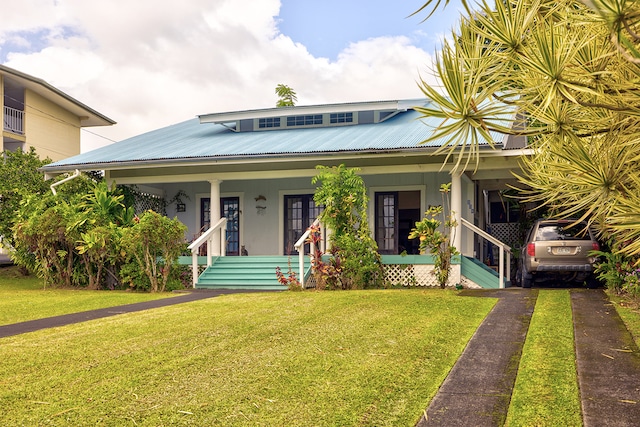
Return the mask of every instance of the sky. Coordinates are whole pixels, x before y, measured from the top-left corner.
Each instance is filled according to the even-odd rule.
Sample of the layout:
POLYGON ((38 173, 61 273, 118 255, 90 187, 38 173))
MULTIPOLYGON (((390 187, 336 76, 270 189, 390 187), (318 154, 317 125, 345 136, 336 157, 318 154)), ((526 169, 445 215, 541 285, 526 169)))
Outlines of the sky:
POLYGON ((296 90, 299 105, 420 98, 419 80, 436 83, 430 71, 434 56, 459 19, 459 0, 452 0, 448 6, 425 22, 426 13, 409 16, 424 3, 420 0, 257 0, 250 2, 239 0, 118 0, 98 1, 76 0, 20 0, 0 13, 0 63, 43 80, 117 122, 115 126, 86 128, 81 133, 83 152, 152 130, 210 113, 276 107, 275 86, 282 83, 296 90))

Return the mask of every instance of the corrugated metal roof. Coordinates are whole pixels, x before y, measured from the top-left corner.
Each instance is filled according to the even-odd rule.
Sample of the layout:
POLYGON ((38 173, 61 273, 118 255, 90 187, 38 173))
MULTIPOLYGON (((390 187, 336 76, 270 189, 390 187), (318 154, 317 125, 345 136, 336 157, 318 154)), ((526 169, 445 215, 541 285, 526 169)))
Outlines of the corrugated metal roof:
MULTIPOLYGON (((420 143, 432 135, 434 129, 441 123, 441 119, 431 118, 420 118, 420 114, 411 108, 380 123, 324 127, 243 132, 235 132, 220 125, 201 123, 197 118, 146 133, 45 166, 44 170, 66 170, 77 167, 86 169, 87 166, 150 161, 167 162, 198 159, 219 159, 245 157, 277 157, 285 155, 308 155, 345 152, 394 151, 430 147, 439 147, 447 142, 443 139, 432 141, 428 144, 420 143)), ((493 137, 496 142, 501 143, 503 136, 496 133, 493 137)))

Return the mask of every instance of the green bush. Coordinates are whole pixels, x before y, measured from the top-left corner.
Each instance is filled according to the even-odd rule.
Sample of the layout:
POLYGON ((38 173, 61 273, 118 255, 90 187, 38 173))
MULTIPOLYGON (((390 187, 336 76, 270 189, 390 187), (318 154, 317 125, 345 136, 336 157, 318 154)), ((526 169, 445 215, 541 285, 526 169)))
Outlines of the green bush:
POLYGON ((173 265, 184 246, 183 242, 186 227, 177 221, 149 211, 140 218, 136 218, 132 208, 124 205, 124 196, 116 186, 109 188, 105 182, 96 182, 89 178, 81 177, 72 181, 73 185, 61 186, 56 196, 51 193, 24 196, 13 228, 14 244, 14 262, 43 278, 47 286, 84 287, 91 289, 113 289, 124 286, 138 290, 162 291, 168 288, 176 289, 184 286, 186 274, 171 275, 173 265))
POLYGON ((618 293, 626 293, 634 297, 640 296, 640 268, 638 268, 639 259, 625 255, 622 251, 618 250, 606 251, 603 250, 599 251, 592 251, 591 253, 600 258, 596 264, 595 273, 599 280, 604 284, 606 288, 618 293))
MULTIPOLYGON (((376 241, 371 236, 366 214, 368 199, 363 179, 357 174, 358 168, 346 168, 344 164, 336 167, 316 166, 320 173, 312 179, 312 183, 321 182, 321 186, 316 190, 314 197, 315 203, 325 207, 320 216, 321 222, 331 230, 330 244, 334 267, 330 272, 331 276, 340 273, 337 281, 332 277, 327 277, 330 288, 353 289, 384 287, 384 275, 376 241)), ((321 278, 320 283, 328 281, 321 278)))
POLYGON ((182 251, 184 236, 187 229, 178 219, 171 219, 152 211, 147 211, 137 220, 133 226, 123 230, 121 241, 122 249, 127 255, 128 262, 136 264, 149 280, 150 289, 152 292, 165 291, 171 271, 182 251))

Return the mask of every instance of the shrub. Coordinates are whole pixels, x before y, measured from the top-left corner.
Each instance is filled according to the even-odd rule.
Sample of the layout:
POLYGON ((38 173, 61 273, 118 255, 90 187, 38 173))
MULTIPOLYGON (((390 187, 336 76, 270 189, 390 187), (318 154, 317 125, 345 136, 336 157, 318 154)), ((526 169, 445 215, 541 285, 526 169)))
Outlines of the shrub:
POLYGON ((595 273, 599 280, 610 290, 617 293, 626 293, 634 297, 640 296, 640 268, 638 268, 639 259, 625 255, 622 251, 614 249, 610 251, 592 251, 591 254, 599 257, 595 267, 595 273))
POLYGON ((410 239, 419 238, 420 241, 419 246, 422 252, 428 251, 433 257, 435 261, 433 272, 441 288, 445 288, 450 276, 451 264, 451 258, 458 253, 455 247, 451 245, 451 233, 453 233, 457 224, 454 216, 454 212, 450 210, 449 201, 450 184, 442 184, 440 190, 443 203, 441 206, 432 206, 426 211, 425 216, 422 220, 416 223, 409 236, 410 239), (449 211, 448 216, 445 212, 445 206, 449 211), (443 231, 439 230, 443 225, 443 231))
MULTIPOLYGON (((381 287, 384 283, 384 276, 376 242, 371 236, 366 214, 368 198, 366 194, 366 188, 362 179, 357 173, 358 168, 346 168, 344 164, 336 167, 316 166, 320 173, 312 179, 313 185, 320 181, 322 185, 317 189, 314 197, 315 203, 325 207, 320 216, 320 221, 331 230, 330 244, 334 267, 324 272, 326 280, 330 281, 329 288, 354 289, 381 287), (331 277, 336 274, 340 275, 338 281, 331 277)), ((327 266, 326 264, 318 262, 317 265, 327 266)))
POLYGON ((128 254, 129 263, 134 263, 145 274, 149 282, 151 292, 163 292, 166 288, 171 271, 182 251, 184 236, 187 228, 177 219, 171 219, 152 211, 147 211, 140 217, 132 227, 123 230, 121 244, 124 252, 128 254))

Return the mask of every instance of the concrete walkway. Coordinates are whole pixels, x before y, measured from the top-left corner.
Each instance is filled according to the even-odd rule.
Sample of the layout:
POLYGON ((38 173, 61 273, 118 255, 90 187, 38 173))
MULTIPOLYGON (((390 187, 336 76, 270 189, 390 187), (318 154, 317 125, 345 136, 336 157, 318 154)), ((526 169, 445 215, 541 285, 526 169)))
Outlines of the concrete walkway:
MULTIPOLYGON (((499 297, 499 301, 478 329, 418 423, 418 427, 437 426, 500 426, 504 424, 524 342, 537 297, 537 290, 512 288, 507 290, 485 291, 465 291, 466 295, 499 297)), ((640 352, 616 311, 602 290, 576 290, 571 291, 578 379, 582 405, 584 426, 640 426, 640 352)))
POLYGON ((537 290, 511 288, 506 290, 474 291, 464 291, 463 295, 499 297, 499 301, 477 330, 447 377, 417 426, 421 427, 436 426, 460 426, 489 427, 503 425, 506 416, 522 350, 537 297, 537 290))
POLYGON ((640 426, 640 354, 636 344, 604 292, 596 290, 571 291, 571 299, 574 318, 574 327, 577 367, 583 414, 583 422, 586 427, 629 426, 640 426))

